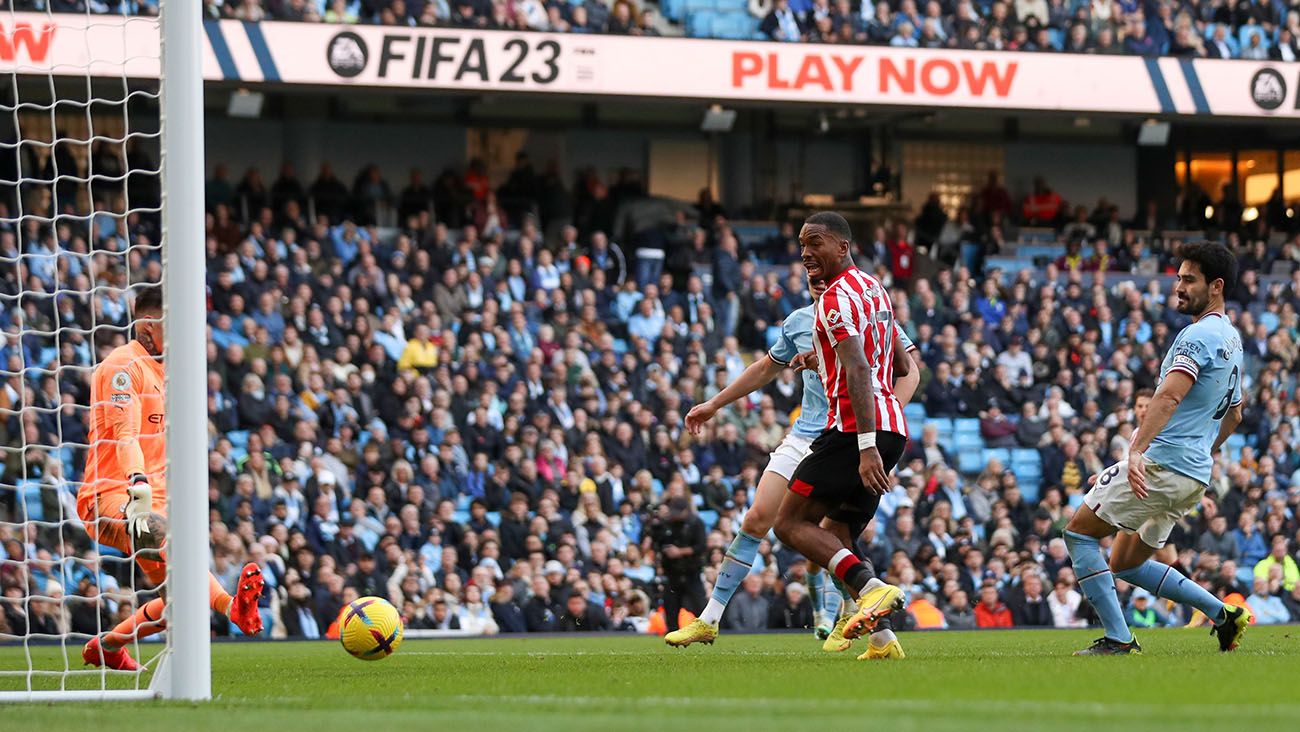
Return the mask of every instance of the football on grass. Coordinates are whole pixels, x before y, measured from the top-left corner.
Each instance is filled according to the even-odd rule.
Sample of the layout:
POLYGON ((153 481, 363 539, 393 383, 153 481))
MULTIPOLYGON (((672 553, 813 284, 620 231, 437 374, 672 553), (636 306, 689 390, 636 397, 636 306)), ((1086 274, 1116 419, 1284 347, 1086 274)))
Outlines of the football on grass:
POLYGON ((342 611, 339 625, 340 640, 345 650, 356 658, 371 661, 386 658, 396 651, 403 639, 403 624, 398 610, 385 599, 377 597, 362 597, 345 606, 342 611))

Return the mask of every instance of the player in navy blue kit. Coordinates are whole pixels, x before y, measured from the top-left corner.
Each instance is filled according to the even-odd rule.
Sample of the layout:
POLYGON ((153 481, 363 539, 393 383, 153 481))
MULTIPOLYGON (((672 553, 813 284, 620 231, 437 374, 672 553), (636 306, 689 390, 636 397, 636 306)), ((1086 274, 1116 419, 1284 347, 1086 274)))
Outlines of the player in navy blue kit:
POLYGON ((1102 619, 1106 635, 1074 655, 1113 655, 1135 653, 1142 651, 1126 623, 1112 579, 1117 576, 1158 596, 1195 607, 1210 617, 1222 651, 1234 650, 1251 619, 1248 609, 1227 605, 1174 568, 1150 558, 1166 543, 1175 523, 1200 503, 1211 475, 1212 456, 1241 422, 1243 397, 1241 385, 1243 350, 1238 332, 1225 315, 1224 291, 1237 282, 1237 261, 1222 244, 1205 242, 1185 245, 1174 293, 1178 312, 1194 317, 1194 322, 1179 333, 1162 363, 1159 385, 1132 441, 1128 458, 1103 471, 1066 528, 1065 538, 1079 583, 1102 619), (1102 557, 1098 540, 1117 533, 1108 563, 1102 557))

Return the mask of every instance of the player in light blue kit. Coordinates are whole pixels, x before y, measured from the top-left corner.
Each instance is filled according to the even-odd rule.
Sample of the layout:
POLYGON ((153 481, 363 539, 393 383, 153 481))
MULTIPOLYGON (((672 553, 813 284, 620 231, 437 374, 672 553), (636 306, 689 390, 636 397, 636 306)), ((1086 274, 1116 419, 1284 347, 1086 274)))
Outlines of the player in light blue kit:
MULTIPOLYGON (((707 606, 695 621, 665 636, 665 643, 675 646, 714 642, 718 633, 718 625, 725 608, 741 582, 751 569, 762 539, 770 530, 795 469, 808 453, 812 441, 827 428, 829 406, 821 380, 815 367, 802 370, 803 389, 800 413, 784 440, 769 456, 769 461, 757 487, 753 504, 745 515, 741 527, 728 550, 707 606)), ((749 366, 738 379, 708 400, 692 408, 685 417, 687 429, 694 435, 722 408, 765 386, 792 365, 800 367, 797 357, 813 350, 813 304, 792 312, 783 321, 779 338, 767 354, 749 366)), ((914 392, 920 371, 913 367, 905 378, 914 392)), ((825 283, 818 281, 809 284, 815 300, 825 289, 825 283)))
POLYGON ((1252 618, 1248 610, 1225 604, 1172 566, 1150 559, 1166 542, 1175 523, 1200 503, 1211 475, 1212 456, 1241 422, 1243 398, 1241 384, 1243 353, 1240 336, 1225 314, 1224 290, 1237 282, 1237 261, 1224 245, 1206 242, 1184 245, 1174 293, 1177 310, 1196 319, 1179 333, 1161 365, 1160 383, 1130 445, 1129 457, 1103 471, 1067 526, 1065 538, 1079 583, 1102 619, 1106 635, 1074 655, 1116 655, 1142 652, 1120 608, 1113 577, 1118 577, 1163 598, 1190 605, 1210 617, 1222 651, 1234 650, 1252 618), (1097 541, 1118 532, 1107 564, 1097 541))

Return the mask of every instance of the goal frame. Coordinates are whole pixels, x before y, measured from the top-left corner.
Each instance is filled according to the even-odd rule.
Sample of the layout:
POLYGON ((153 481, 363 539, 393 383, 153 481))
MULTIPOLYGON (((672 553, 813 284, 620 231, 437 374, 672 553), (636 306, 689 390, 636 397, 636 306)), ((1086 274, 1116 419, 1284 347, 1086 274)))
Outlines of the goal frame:
POLYGON ((160 102, 163 284, 164 290, 167 465, 168 482, 167 595, 168 644, 147 688, 128 689, 0 691, 0 702, 122 701, 150 699, 211 700, 211 645, 209 636, 207 474, 205 306, 204 145, 201 3, 194 0, 160 0, 160 102))

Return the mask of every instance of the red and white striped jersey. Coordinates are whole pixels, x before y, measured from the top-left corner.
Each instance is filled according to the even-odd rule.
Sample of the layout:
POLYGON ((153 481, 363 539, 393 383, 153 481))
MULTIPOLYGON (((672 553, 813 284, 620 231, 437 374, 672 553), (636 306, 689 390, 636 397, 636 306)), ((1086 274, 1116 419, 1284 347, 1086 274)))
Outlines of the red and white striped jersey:
POLYGON ((875 429, 908 436, 902 406, 894 395, 892 383, 895 327, 892 304, 886 290, 876 278, 861 269, 850 267, 833 280, 816 305, 814 325, 814 345, 819 361, 819 370, 830 406, 827 427, 850 433, 860 431, 851 404, 846 370, 836 357, 835 345, 850 337, 861 336, 870 370, 876 416, 875 429))

